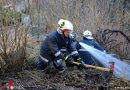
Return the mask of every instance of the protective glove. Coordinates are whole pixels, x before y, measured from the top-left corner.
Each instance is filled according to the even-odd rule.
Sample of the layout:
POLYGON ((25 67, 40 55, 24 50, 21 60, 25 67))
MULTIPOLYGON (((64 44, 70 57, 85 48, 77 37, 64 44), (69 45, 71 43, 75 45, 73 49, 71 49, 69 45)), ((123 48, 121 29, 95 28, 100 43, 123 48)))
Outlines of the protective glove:
POLYGON ((75 55, 77 56, 74 56, 74 61, 79 62, 80 64, 81 58, 79 55, 75 55))
POLYGON ((79 62, 81 64, 77 65, 78 69, 80 69, 84 68, 84 64, 86 64, 84 62, 79 55, 78 55, 74 57, 74 61, 79 62))
POLYGON ((71 56, 67 55, 69 56, 64 57, 65 62, 67 67, 73 67, 74 66, 73 61, 74 61, 71 56))

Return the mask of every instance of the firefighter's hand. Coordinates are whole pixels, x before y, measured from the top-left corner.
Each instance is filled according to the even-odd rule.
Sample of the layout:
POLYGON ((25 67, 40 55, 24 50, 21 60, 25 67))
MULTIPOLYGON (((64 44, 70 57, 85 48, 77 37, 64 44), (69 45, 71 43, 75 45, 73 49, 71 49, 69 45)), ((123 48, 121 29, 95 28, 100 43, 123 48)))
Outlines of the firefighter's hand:
POLYGON ((74 60, 69 56, 65 56, 64 59, 66 63, 71 63, 72 64, 74 60))
POLYGON ((84 68, 84 63, 79 55, 78 55, 74 57, 74 61, 77 62, 81 63, 78 65, 77 64, 78 69, 80 69, 84 68))
POLYGON ((65 56, 67 57, 64 57, 65 62, 67 67, 73 67, 74 66, 73 61, 73 59, 69 56, 65 56))
POLYGON ((78 55, 77 54, 74 58, 74 61, 79 62, 81 61, 81 57, 78 55))

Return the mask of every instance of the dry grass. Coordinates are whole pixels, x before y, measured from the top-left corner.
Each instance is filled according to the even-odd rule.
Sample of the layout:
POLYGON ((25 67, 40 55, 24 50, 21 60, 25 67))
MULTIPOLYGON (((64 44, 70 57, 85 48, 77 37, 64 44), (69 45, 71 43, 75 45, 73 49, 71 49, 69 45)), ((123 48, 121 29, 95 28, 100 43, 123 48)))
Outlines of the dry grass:
MULTIPOLYGON (((0 71, 3 72, 18 71, 22 70, 22 68, 24 64, 26 57, 26 51, 27 37, 27 33, 29 29, 29 27, 24 27, 26 26, 22 25, 21 21, 18 21, 18 18, 21 18, 21 16, 17 16, 16 12, 14 11, 7 10, 6 8, 1 11, 0 15, 3 16, 1 21, 0 24, 1 22, 0 31, 0 71), (11 11, 11 15, 10 13, 11 11), (3 21, 4 19, 4 23, 3 21), (12 22, 14 23, 11 23, 12 22)), ((4 1, 3 0, 3 5, 7 4, 4 1)))
POLYGON ((27 29, 22 28, 24 27, 17 26, 17 28, 14 28, 16 29, 12 31, 12 33, 10 33, 11 31, 10 28, 7 28, 3 29, 2 27, 1 32, 2 32, 0 36, 1 40, 0 45, 1 49, 0 47, 0 55, 2 62, 0 62, 2 64, 0 65, 1 67, 2 72, 4 69, 14 69, 13 68, 17 70, 18 69, 20 69, 23 64, 24 60, 25 60, 26 52, 26 45, 27 41, 26 43, 27 37, 26 39, 27 35, 27 29), (8 65, 11 65, 13 66, 10 66, 11 68, 8 67, 8 65), (17 63, 16 64, 16 65, 13 64, 17 63), (2 63, 3 62, 5 63, 2 63))
MULTIPOLYGON (((108 52, 112 52, 118 55, 123 59, 130 59, 130 43, 122 34, 118 32, 118 33, 111 32, 109 33, 103 31, 105 30, 98 30, 96 35, 94 35, 96 39, 108 52)), ((130 37, 130 31, 124 31, 126 32, 122 31, 125 35, 126 33, 126 35, 130 40, 129 35, 130 37)))
POLYGON ((31 22, 36 25, 39 23, 39 30, 44 33, 44 32, 48 32, 54 30, 56 27, 57 23, 56 23, 60 18, 64 18, 69 20, 74 24, 74 28, 75 32, 81 35, 82 32, 87 29, 93 32, 94 33, 97 31, 95 30, 104 29, 109 29, 126 30, 130 29, 128 25, 130 24, 129 22, 130 20, 130 13, 128 9, 129 7, 129 3, 127 0, 121 1, 123 0, 97 0, 77 0, 65 0, 67 1, 61 0, 51 0, 51 2, 50 2, 47 0, 38 0, 38 2, 33 5, 35 7, 31 8, 31 10, 32 16, 35 22, 31 22), (52 27, 53 26, 55 27, 52 27), (51 27, 53 28, 50 28, 51 27))

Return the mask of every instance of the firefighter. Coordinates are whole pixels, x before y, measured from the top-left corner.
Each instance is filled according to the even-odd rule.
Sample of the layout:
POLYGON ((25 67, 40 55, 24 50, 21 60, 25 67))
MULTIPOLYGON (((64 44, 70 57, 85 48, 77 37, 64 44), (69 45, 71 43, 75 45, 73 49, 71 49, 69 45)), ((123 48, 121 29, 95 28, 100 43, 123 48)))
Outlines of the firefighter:
POLYGON ((105 50, 101 47, 99 43, 96 42, 93 38, 92 33, 88 30, 86 30, 83 34, 83 39, 79 42, 82 42, 95 48, 101 51, 105 52, 105 50))
MULTIPOLYGON (((81 42, 88 45, 93 47, 103 52, 105 52, 105 50, 99 45, 100 44, 96 42, 93 38, 92 34, 89 30, 85 30, 87 31, 83 32, 83 39, 79 41, 81 42)), ((89 52, 85 51, 85 52, 80 50, 83 48, 79 45, 81 44, 77 44, 76 46, 79 52, 79 53, 85 64, 93 64, 95 60, 94 59, 89 52)), ((100 66, 102 66, 101 64, 100 66)))
POLYGON ((60 73, 64 72, 65 68, 64 60, 66 56, 65 53, 66 52, 68 52, 74 60, 80 62, 81 60, 81 59, 75 46, 73 43, 73 40, 70 35, 73 31, 73 26, 71 22, 67 20, 61 19, 58 22, 57 29, 54 31, 48 34, 46 38, 41 44, 40 52, 39 57, 35 64, 37 69, 44 70, 45 70, 48 65, 50 65, 50 61, 51 63, 52 61, 54 66, 59 72, 60 73))

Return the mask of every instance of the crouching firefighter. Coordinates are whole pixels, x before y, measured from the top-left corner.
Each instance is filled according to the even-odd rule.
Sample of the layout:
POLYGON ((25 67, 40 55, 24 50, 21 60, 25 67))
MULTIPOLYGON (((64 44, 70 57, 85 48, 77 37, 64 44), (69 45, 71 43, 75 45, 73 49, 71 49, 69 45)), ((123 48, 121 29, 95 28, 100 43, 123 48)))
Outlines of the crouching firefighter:
MULTIPOLYGON (((94 48, 103 52, 107 52, 100 46, 100 44, 93 39, 93 37, 92 33, 88 30, 87 30, 83 32, 83 39, 79 41, 94 48)), ((79 53, 85 64, 94 64, 95 63, 95 59, 88 51, 84 50, 82 46, 78 43, 77 42, 76 46, 79 53)), ((96 60, 96 62, 99 66, 103 66, 98 62, 96 60)))
POLYGON ((47 66, 50 65, 50 62, 53 62, 54 67, 60 72, 58 73, 62 73, 65 69, 65 67, 64 60, 66 56, 64 52, 69 52, 69 55, 71 55, 73 59, 80 62, 81 59, 72 40, 74 40, 70 37, 70 33, 71 34, 73 30, 73 26, 71 22, 67 20, 61 19, 58 22, 57 29, 54 31, 48 34, 45 40, 41 43, 40 54, 38 59, 35 64, 37 69, 43 70, 46 69, 47 66))

